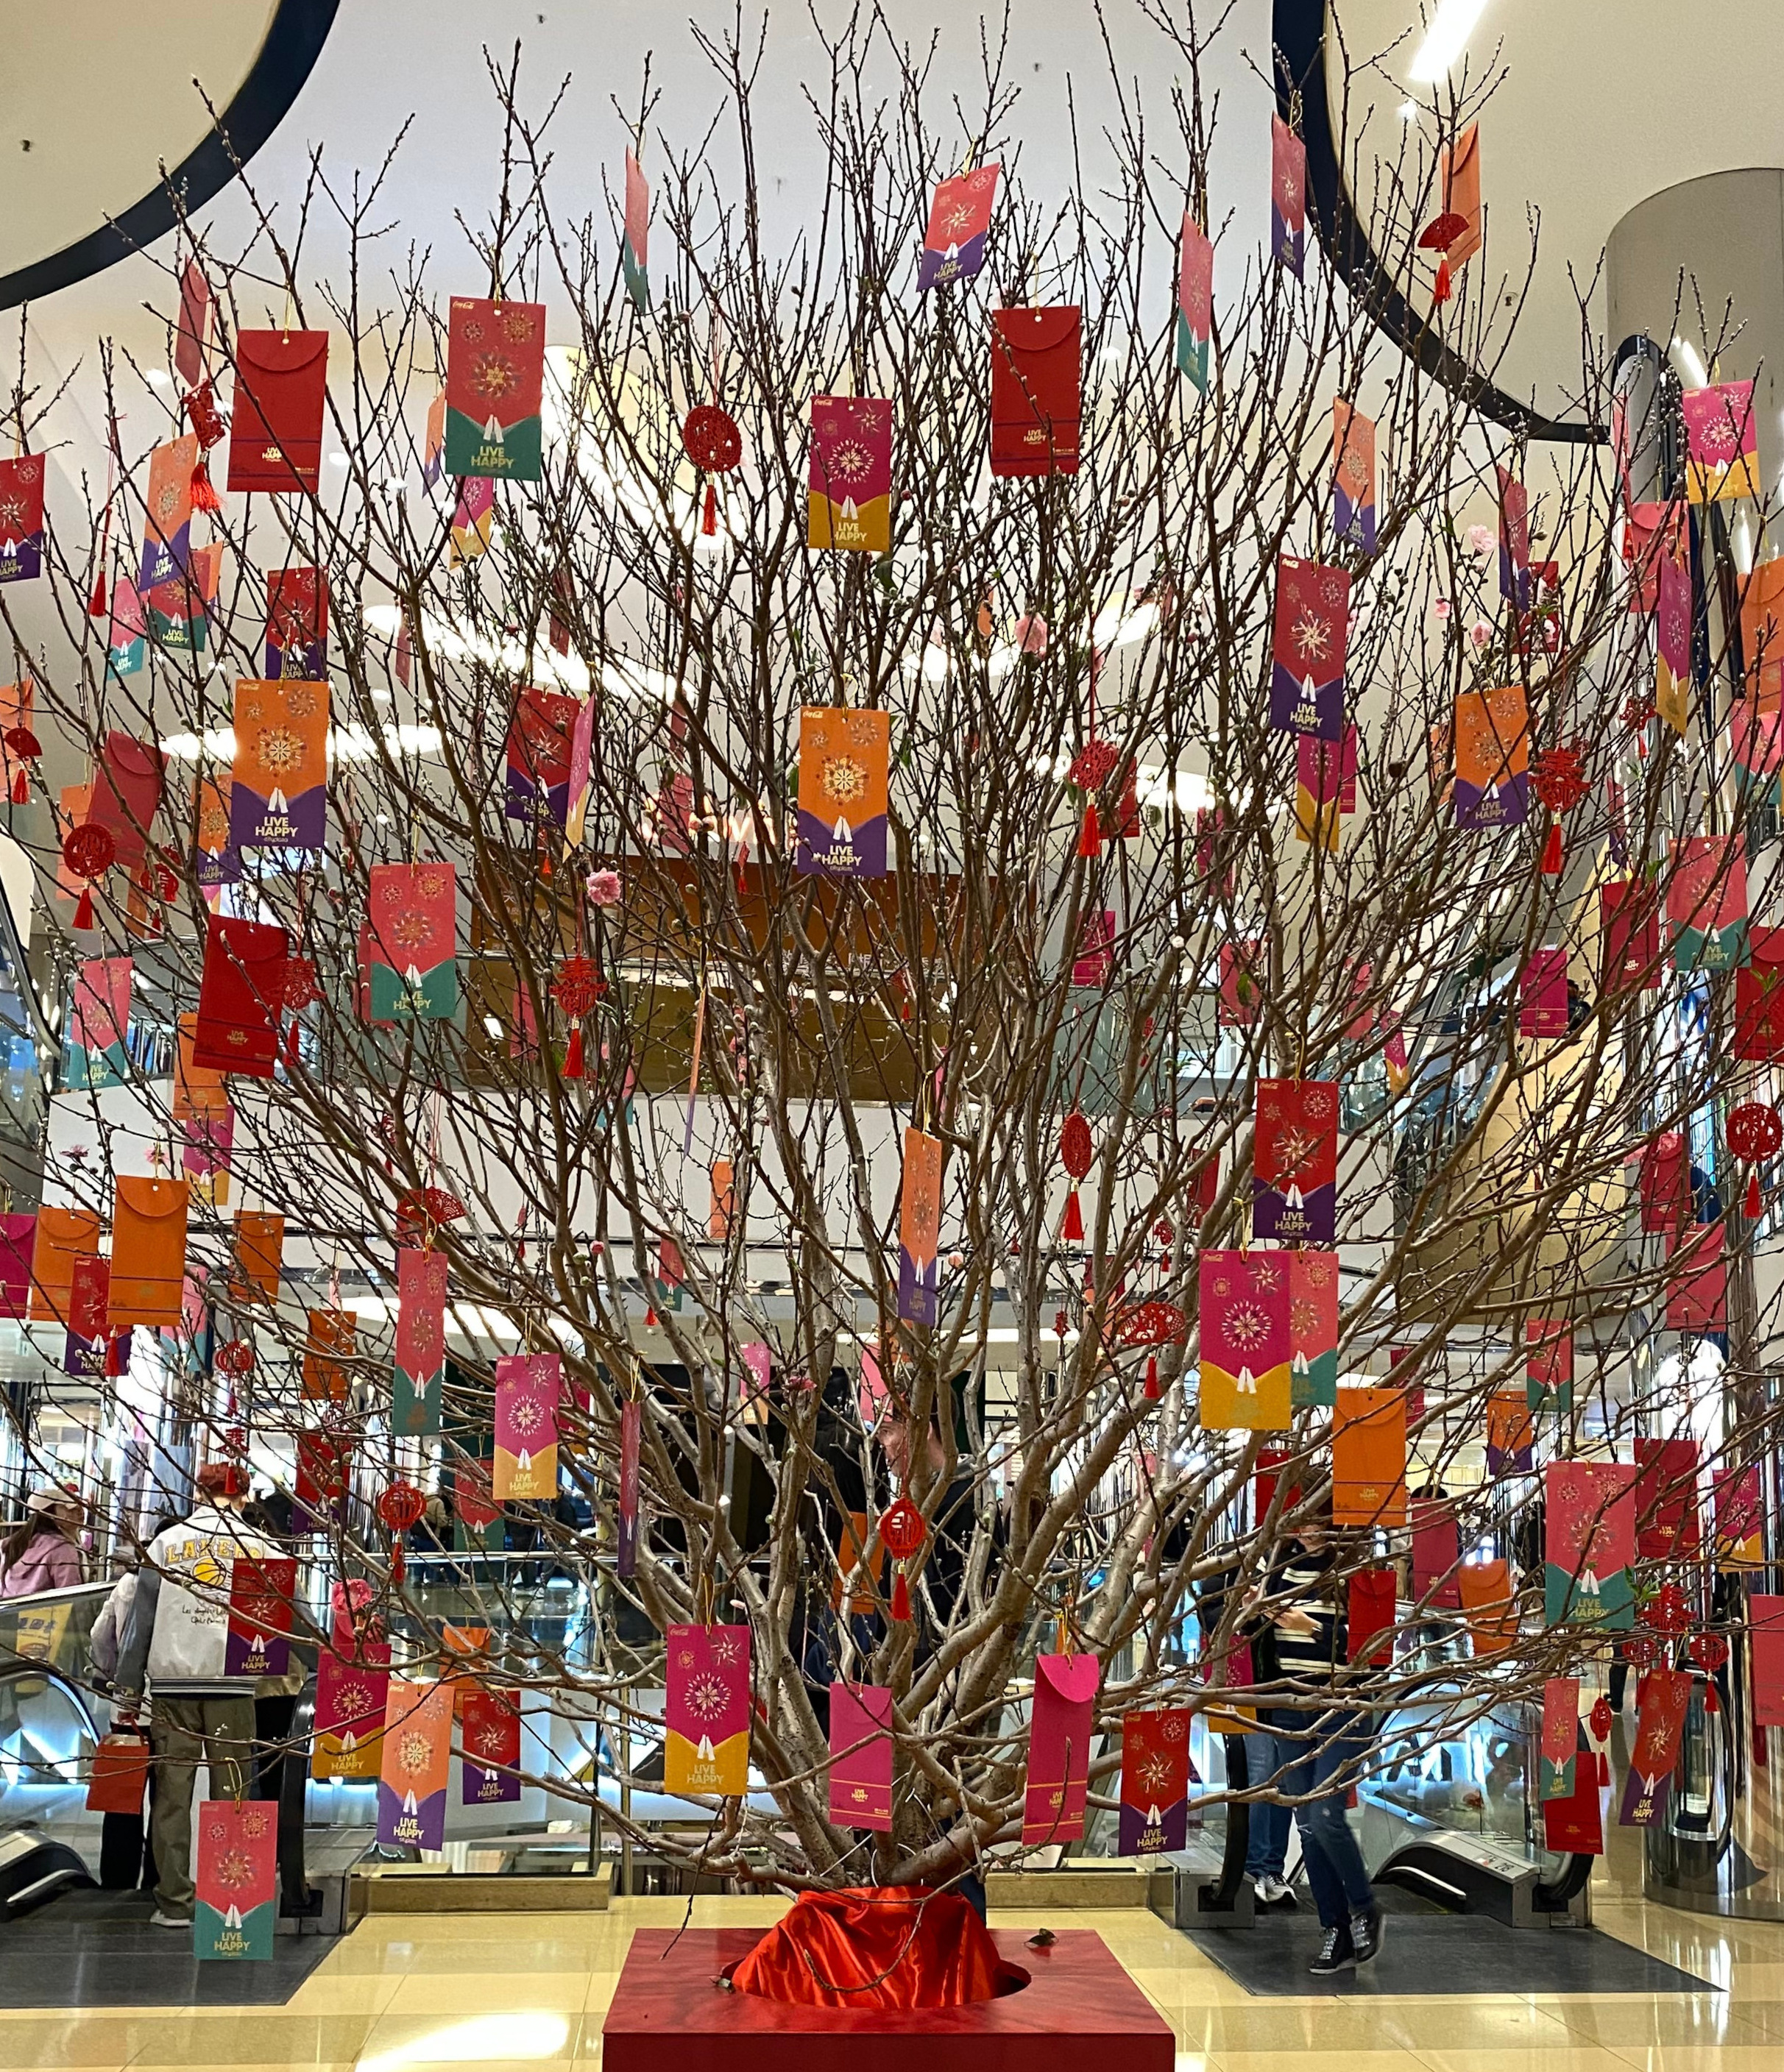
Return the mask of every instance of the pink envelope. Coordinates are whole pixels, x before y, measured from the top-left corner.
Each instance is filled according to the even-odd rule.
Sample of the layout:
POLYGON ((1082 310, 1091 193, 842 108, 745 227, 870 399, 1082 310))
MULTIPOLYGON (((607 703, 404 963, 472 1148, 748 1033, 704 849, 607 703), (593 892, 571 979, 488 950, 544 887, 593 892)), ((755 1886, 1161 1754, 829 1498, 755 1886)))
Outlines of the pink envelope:
POLYGON ((1100 1661, 1094 1654, 1036 1656, 1022 1840, 1026 1844, 1059 1842, 1082 1838, 1088 1784, 1089 1746, 1100 1678, 1100 1661))
POLYGON ((830 1688, 830 1817, 838 1826, 890 1832, 892 1826, 893 1743, 891 1737, 893 1694, 889 1688, 838 1680, 830 1688))

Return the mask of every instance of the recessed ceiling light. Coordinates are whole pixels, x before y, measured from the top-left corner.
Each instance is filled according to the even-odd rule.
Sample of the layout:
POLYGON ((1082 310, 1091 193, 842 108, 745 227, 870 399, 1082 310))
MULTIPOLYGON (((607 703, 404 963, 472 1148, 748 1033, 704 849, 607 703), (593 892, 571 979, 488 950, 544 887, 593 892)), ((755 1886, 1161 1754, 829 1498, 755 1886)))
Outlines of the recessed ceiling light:
POLYGON ((1416 120, 1418 111, 1416 105, 1410 100, 1401 104, 1397 111, 1401 121, 1409 123, 1416 120))
POLYGON ((147 379, 150 385, 158 388, 166 388, 171 384, 171 376, 163 369, 150 369, 147 374, 147 379))
POLYGON ((1444 79, 1461 56, 1468 39, 1485 9, 1486 0, 1440 0, 1428 24, 1424 39, 1413 60, 1408 76, 1415 82, 1433 83, 1444 79))

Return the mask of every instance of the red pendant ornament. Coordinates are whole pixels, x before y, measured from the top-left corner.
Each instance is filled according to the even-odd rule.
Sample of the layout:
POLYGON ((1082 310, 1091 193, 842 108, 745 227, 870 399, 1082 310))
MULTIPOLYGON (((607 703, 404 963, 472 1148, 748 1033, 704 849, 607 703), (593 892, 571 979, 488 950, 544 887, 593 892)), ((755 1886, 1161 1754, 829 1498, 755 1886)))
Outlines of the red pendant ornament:
POLYGON ((1725 1133, 1729 1149, 1736 1157, 1749 1163, 1772 1157, 1784 1146, 1784 1123, 1775 1108, 1763 1103, 1748 1103, 1733 1108, 1728 1116, 1725 1133))
POLYGON ((1607 1695, 1601 1693, 1595 1702, 1588 1717, 1588 1724, 1593 1739, 1602 1743, 1610 1733, 1614 1716, 1607 1695))
POLYGON ((1061 1228, 1061 1239, 1067 1243, 1082 1242, 1085 1235, 1077 1186, 1088 1174, 1094 1160, 1094 1148, 1087 1120, 1082 1113, 1074 1110, 1066 1119, 1061 1130, 1061 1160, 1073 1183, 1068 1194, 1061 1228))
POLYGON ((390 1577, 393 1585, 401 1585, 405 1575, 403 1536, 422 1517, 426 1507, 422 1493, 411 1483, 399 1481, 388 1486, 377 1498, 378 1516, 391 1534, 390 1577))
POLYGON ((22 725, 8 729, 2 738, 7 751, 21 764, 14 779, 11 796, 12 803, 20 805, 29 802, 29 767, 41 757, 42 749, 39 739, 30 728, 22 725))
POLYGON ((552 984, 551 993, 569 1021, 569 1039, 562 1075, 565 1079, 581 1079, 585 1074, 584 1054, 580 1026, 581 1018, 591 1012, 606 990, 594 961, 579 956, 565 960, 552 984))
POLYGON ((62 860, 70 875, 85 881, 72 924, 76 931, 91 929, 94 924, 92 890, 93 882, 104 877, 117 858, 117 841, 109 829, 93 822, 71 828, 62 843, 62 860))
POLYGON ((909 1623, 912 1615, 904 1563, 920 1552, 927 1537, 927 1529, 920 1511, 907 1496, 900 1496, 880 1517, 878 1529, 882 1543, 900 1565, 896 1572, 890 1614, 896 1623, 909 1623))
POLYGON ((715 405, 699 405, 690 409, 684 421, 682 434, 685 452, 697 467, 711 473, 723 474, 735 469, 740 463, 742 450, 740 429, 730 414, 715 405))
POLYGON ((241 1375, 253 1372, 255 1363, 254 1349, 252 1342, 244 1338, 224 1342, 218 1348, 215 1355, 215 1364, 220 1371, 232 1375, 241 1375))

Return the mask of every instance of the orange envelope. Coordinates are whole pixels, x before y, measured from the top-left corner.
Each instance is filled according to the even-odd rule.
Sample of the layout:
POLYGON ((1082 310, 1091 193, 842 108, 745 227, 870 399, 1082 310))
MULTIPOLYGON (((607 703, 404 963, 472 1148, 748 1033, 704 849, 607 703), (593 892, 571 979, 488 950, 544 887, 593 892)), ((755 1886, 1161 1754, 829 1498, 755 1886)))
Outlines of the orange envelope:
POLYGON ((300 1394, 303 1400, 342 1402, 348 1398, 350 1376, 342 1360, 353 1357, 356 1342, 356 1318, 349 1310, 314 1309, 308 1312, 308 1338, 303 1357, 300 1394))
POLYGON ((1405 1523, 1407 1445, 1405 1391, 1393 1388, 1340 1387, 1332 1424, 1333 1521, 1339 1525, 1389 1526, 1405 1523))
POLYGON ((262 1301, 277 1306, 282 1252, 284 1219, 282 1215, 243 1211, 237 1213, 234 1231, 235 1256, 241 1277, 231 1276, 229 1289, 230 1300, 240 1305, 262 1301))
MULTIPOLYGON (((86 824, 93 786, 89 783, 60 787, 58 796, 57 835, 59 842, 72 828, 86 824)), ((78 901, 88 882, 85 879, 75 876, 58 854, 56 867, 56 896, 68 901, 78 901)))
POLYGON ((119 1176, 116 1181, 108 1322, 113 1329, 129 1325, 175 1327, 180 1322, 189 1198, 187 1180, 119 1176))
POLYGON ((178 1019, 178 1039, 171 1116, 175 1120, 221 1116, 231 1106, 225 1073, 192 1062, 200 1017, 196 1012, 181 1014, 178 1019))
POLYGON ((1473 1655, 1477 1659, 1506 1651, 1518 1638, 1518 1623, 1508 1564, 1502 1559, 1463 1564, 1456 1572, 1461 1601, 1472 1636, 1473 1655))
POLYGON ((1481 248, 1484 238, 1478 125, 1470 123, 1458 135, 1452 144, 1442 146, 1438 166, 1444 214, 1456 214, 1465 219, 1468 228, 1447 249, 1444 257, 1453 272, 1481 248))
POLYGON ((1746 580, 1741 593, 1740 617, 1742 654, 1749 694, 1757 700, 1757 709, 1761 713, 1777 713, 1784 697, 1784 557, 1757 564, 1746 580))
POLYGON ((66 1325, 68 1320, 76 1260, 97 1254, 101 1220, 97 1210, 44 1205, 38 1212, 28 1312, 32 1320, 49 1319, 66 1325))

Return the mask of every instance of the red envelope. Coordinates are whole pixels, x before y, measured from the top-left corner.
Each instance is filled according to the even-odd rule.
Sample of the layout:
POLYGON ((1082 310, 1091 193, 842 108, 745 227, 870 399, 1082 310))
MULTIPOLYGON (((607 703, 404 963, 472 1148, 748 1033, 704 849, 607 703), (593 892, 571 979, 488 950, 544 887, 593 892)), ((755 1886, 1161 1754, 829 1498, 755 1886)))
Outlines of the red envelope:
POLYGON ((32 1262, 37 1222, 35 1213, 0 1215, 0 1318, 24 1319, 33 1276, 32 1262))
POLYGON ((829 1817, 839 1827, 890 1832, 892 1828, 894 1745, 892 1737, 893 1692, 886 1688, 838 1680, 830 1688, 829 1817))
POLYGON ((1456 1514, 1445 1502, 1418 1498, 1411 1503, 1414 1598, 1436 1609, 1460 1610, 1461 1598, 1457 1572, 1460 1562, 1460 1530, 1456 1514))
POLYGON ((1784 1057, 1784 928, 1754 926, 1749 929, 1751 963, 1737 968, 1732 1053, 1738 1060, 1771 1063, 1784 1057))
POLYGON ((1698 1449, 1695 1440, 1636 1437, 1634 1444, 1636 1468, 1637 1553, 1641 1559, 1672 1560, 1696 1556, 1701 1540, 1698 1498, 1698 1449))
POLYGON ((1753 1594, 1749 1598, 1753 1720, 1757 1729, 1784 1728, 1784 1596, 1753 1594))
POLYGON ((165 758, 155 744, 138 741, 126 733, 115 730, 108 733, 101 746, 87 806, 86 822, 106 827, 113 833, 117 848, 116 862, 129 868, 139 864, 145 859, 153 822, 163 794, 165 758))
POLYGON ((1600 887, 1600 911, 1602 944, 1601 981, 1607 993, 1631 989, 1656 989, 1659 983, 1660 960, 1658 893, 1654 886, 1642 880, 1607 882, 1600 887))
POLYGON ((1667 1330, 1716 1333, 1727 1330, 1727 1264, 1723 1226, 1690 1223, 1678 1227, 1670 1241, 1665 1324, 1667 1330))
POLYGON ((1078 463, 1082 401, 1082 314, 1075 305, 1044 308, 1013 308, 995 311, 991 356, 991 462, 993 475, 1010 477, 1076 473, 1078 463))
POLYGON ((278 926, 214 915, 209 922, 200 983, 198 1022, 192 1053, 194 1064, 216 1071, 271 1078, 278 1056, 280 1021, 285 1004, 289 942, 286 930, 278 926))
POLYGON ((175 362, 176 372, 188 388, 196 387, 202 379, 204 350, 208 337, 211 300, 208 282, 196 254, 189 259, 181 277, 179 317, 175 339, 175 362))
POLYGON ((1349 1578, 1347 1625, 1349 1661, 1383 1665, 1391 1659, 1393 1630, 1395 1623, 1396 1577, 1391 1568, 1355 1571, 1349 1578))
POLYGON ((1550 1852, 1560 1854, 1602 1855, 1604 1850, 1602 1811, 1596 1761, 1591 1758, 1574 1762, 1575 1790, 1570 1797, 1547 1800, 1543 1805, 1545 1845, 1550 1852))
POLYGON ((1669 1132, 1662 1133, 1642 1149, 1638 1170, 1642 1231, 1650 1234, 1671 1231, 1689 1215, 1691 1198, 1688 1166, 1682 1134, 1669 1132))
POLYGON ((1101 1663, 1094 1654, 1072 1655, 1036 1655, 1022 1840, 1026 1844, 1062 1842, 1083 1836, 1090 1749, 1101 1663))
POLYGON ((318 486, 327 393, 328 331, 241 331, 236 340, 237 376, 226 485, 230 491, 315 494, 318 486))

